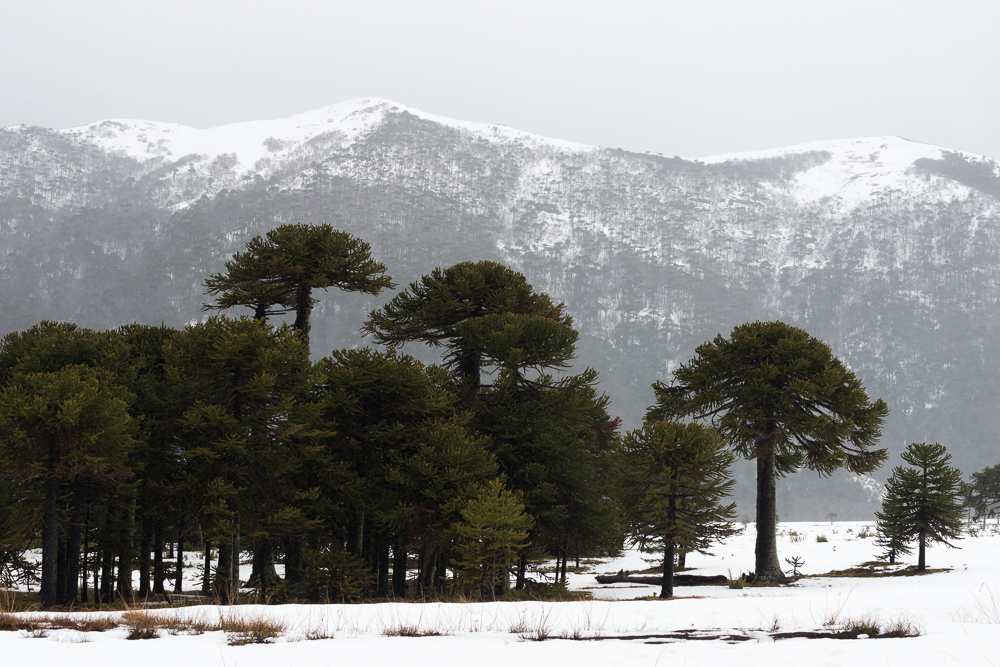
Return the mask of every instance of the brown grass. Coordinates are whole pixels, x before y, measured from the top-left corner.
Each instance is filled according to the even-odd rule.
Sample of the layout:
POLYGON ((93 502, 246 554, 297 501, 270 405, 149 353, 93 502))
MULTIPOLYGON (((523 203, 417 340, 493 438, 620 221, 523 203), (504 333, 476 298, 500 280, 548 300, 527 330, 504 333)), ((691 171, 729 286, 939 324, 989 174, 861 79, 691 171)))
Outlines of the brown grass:
POLYGON ((284 622, 268 618, 262 613, 247 613, 235 612, 227 616, 222 617, 219 628, 227 633, 227 643, 231 646, 237 646, 253 644, 265 644, 272 643, 287 631, 287 626, 284 622))

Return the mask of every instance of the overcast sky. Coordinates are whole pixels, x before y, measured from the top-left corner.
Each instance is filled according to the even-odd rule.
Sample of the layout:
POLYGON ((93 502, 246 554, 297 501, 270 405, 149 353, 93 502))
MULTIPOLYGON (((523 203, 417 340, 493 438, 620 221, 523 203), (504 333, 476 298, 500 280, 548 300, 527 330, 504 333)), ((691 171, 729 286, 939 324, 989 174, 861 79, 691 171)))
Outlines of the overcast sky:
POLYGON ((109 118, 139 118, 207 127, 247 120, 283 117, 363 96, 383 97, 433 113, 468 120, 502 124, 543 135, 598 145, 695 157, 825 139, 892 134, 1000 159, 1000 2, 796 0, 792 1, 572 2, 518 1, 395 2, 147 0, 5 0, 0 6, 0 126, 24 124, 66 128, 109 118))

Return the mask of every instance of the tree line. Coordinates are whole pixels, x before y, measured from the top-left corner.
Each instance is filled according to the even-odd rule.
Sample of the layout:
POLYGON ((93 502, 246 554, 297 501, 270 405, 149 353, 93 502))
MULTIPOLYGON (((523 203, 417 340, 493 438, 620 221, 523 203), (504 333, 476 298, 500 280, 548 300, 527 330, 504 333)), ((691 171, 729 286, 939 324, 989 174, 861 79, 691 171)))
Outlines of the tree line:
POLYGON ((734 505, 723 502, 733 484, 728 469, 737 455, 758 461, 756 578, 780 580, 776 541, 776 479, 797 470, 870 472, 887 460, 886 450, 875 448, 888 409, 882 400, 870 401, 859 379, 817 338, 781 322, 748 323, 699 347, 693 360, 675 370, 671 384, 657 383, 643 427, 622 436, 593 369, 569 373, 579 335, 564 305, 535 290, 520 273, 494 261, 465 262, 421 276, 372 313, 360 332, 382 347, 336 350, 314 362, 310 359, 311 314, 320 289, 376 294, 396 286, 365 242, 326 225, 293 224, 254 238, 205 284, 212 311, 244 306, 252 315, 215 314, 182 330, 131 323, 106 332, 46 321, 0 340, 0 571, 8 583, 38 577, 43 608, 88 601, 89 589, 99 601, 164 594, 169 581, 182 590, 184 549, 204 549, 202 590, 227 604, 247 585, 267 599, 353 600, 368 596, 432 595, 457 588, 491 599, 531 586, 533 563, 554 557, 564 582, 568 559, 636 543, 663 553, 663 597, 671 596, 674 561, 734 534, 734 505), (443 350, 441 364, 425 365, 399 349, 419 342, 443 350), (43 558, 38 572, 24 551, 40 544, 43 558), (238 567, 246 555, 252 563, 249 581, 241 581, 238 567), (281 314, 293 315, 291 324, 269 322, 281 314), (163 561, 168 543, 177 562, 163 561))

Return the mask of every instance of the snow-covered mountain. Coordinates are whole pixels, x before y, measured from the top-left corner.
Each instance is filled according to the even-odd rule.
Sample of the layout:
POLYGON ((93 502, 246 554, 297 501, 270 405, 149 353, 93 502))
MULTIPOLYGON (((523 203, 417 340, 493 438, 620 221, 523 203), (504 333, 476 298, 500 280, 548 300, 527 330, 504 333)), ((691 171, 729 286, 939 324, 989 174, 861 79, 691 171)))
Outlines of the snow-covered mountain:
MULTIPOLYGON (((648 385, 693 355, 696 345, 747 320, 782 318, 825 340, 893 410, 883 440, 895 454, 910 441, 941 441, 966 473, 997 462, 1000 431, 997 297, 1000 284, 1000 166, 993 160, 895 137, 847 139, 696 160, 608 149, 549 139, 502 127, 436 117, 387 100, 361 99, 288 118, 203 129, 145 121, 113 120, 61 131, 22 126, 0 130, 0 331, 10 331, 48 317, 102 328, 133 320, 180 325, 200 317, 201 282, 251 237, 285 221, 328 222, 368 240, 399 284, 433 268, 469 259, 495 259, 523 271, 536 286, 565 302, 582 334, 579 363, 597 367, 616 410, 634 427, 653 398, 648 385)), ((799 498, 811 498, 779 509, 783 518, 867 514, 871 504, 856 484, 819 484, 807 473, 790 478, 799 498)), ((330 293, 315 318, 314 350, 365 344, 356 331, 377 300, 330 293)))

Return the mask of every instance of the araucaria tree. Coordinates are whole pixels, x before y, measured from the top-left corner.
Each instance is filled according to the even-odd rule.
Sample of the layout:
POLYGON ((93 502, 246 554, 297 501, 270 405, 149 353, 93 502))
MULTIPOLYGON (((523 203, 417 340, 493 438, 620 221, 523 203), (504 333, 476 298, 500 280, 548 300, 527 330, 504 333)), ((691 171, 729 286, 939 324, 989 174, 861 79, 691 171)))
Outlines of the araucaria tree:
POLYGON ((712 428, 696 423, 686 424, 654 420, 645 422, 641 429, 630 431, 622 441, 618 482, 620 499, 633 540, 644 549, 654 548, 663 552, 663 580, 660 598, 673 597, 674 558, 677 550, 706 552, 711 544, 734 534, 735 503, 721 505, 720 500, 728 495, 734 483, 728 471, 735 458, 722 439, 712 428))
POLYGON ((382 289, 394 287, 385 266, 372 258, 369 244, 329 225, 285 224, 251 240, 245 252, 235 254, 231 261, 226 262, 226 273, 213 275, 205 281, 207 292, 217 298, 217 304, 206 305, 205 310, 244 306, 254 308, 255 319, 264 319, 268 314, 295 312, 294 328, 298 333, 307 352, 309 348, 311 310, 317 301, 312 294, 313 290, 334 287, 344 291, 378 294, 382 289))
POLYGON ((364 333, 373 335, 375 342, 395 348, 409 342, 419 341, 434 346, 445 346, 447 364, 454 372, 459 384, 475 388, 479 386, 481 378, 482 351, 472 346, 460 330, 461 325, 489 315, 521 315, 538 316, 569 327, 573 321, 562 313, 563 304, 554 304, 547 295, 535 292, 522 274, 496 262, 461 262, 446 269, 436 268, 431 273, 412 283, 383 307, 372 312, 363 329, 364 333))
POLYGON ((949 540, 961 539, 965 507, 962 498, 962 482, 960 470, 949 465, 951 456, 941 444, 912 443, 900 457, 912 467, 897 466, 887 484, 881 512, 877 512, 879 544, 900 553, 910 553, 909 544, 916 540, 918 544, 918 572, 926 569, 925 549, 928 542, 942 543, 953 548, 949 540))
POLYGON ((757 517, 756 576, 764 581, 784 578, 778 561, 776 535, 776 478, 804 467, 826 476, 843 467, 855 474, 869 473, 879 467, 887 457, 886 449, 875 449, 888 409, 883 400, 870 401, 859 379, 834 356, 828 346, 801 329, 779 322, 757 322, 736 326, 728 339, 721 336, 698 347, 694 359, 676 369, 672 384, 654 383, 657 402, 649 414, 650 418, 707 420, 740 456, 757 461, 757 517))

